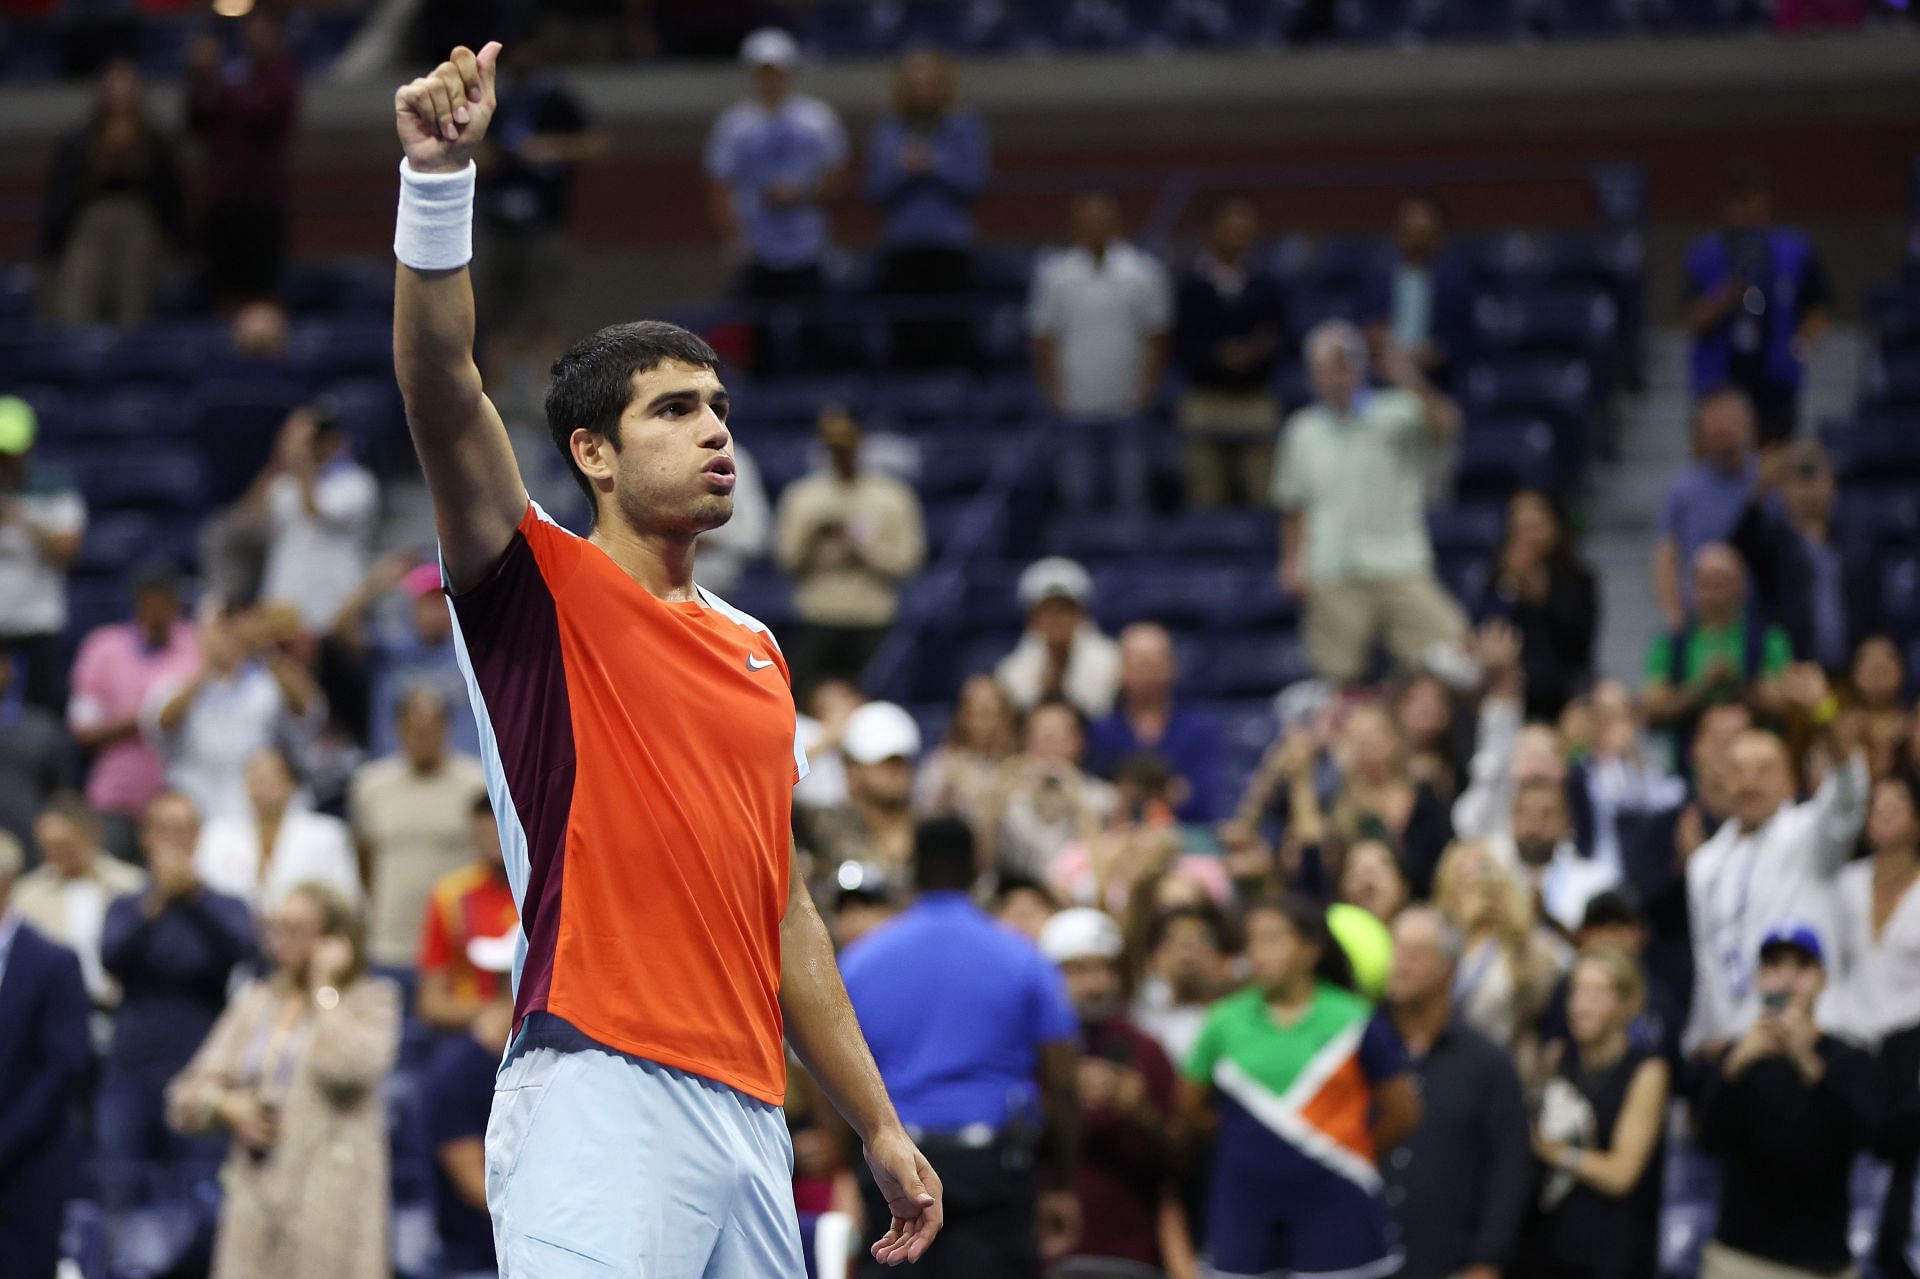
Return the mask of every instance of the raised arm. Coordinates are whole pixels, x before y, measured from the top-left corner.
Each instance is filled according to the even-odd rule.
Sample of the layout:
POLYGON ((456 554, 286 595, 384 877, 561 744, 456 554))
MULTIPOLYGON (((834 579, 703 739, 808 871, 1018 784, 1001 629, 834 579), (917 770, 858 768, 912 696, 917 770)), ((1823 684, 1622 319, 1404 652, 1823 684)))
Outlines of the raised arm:
POLYGON ((496 105, 495 66, 501 45, 494 41, 476 54, 462 46, 430 74, 401 87, 395 94, 396 126, 404 151, 394 326, 395 368, 416 450, 433 499, 441 550, 452 588, 458 593, 482 583, 507 548, 527 508, 527 493, 501 419, 484 393, 474 356, 475 308, 469 270, 475 168, 472 157, 482 142, 496 105))

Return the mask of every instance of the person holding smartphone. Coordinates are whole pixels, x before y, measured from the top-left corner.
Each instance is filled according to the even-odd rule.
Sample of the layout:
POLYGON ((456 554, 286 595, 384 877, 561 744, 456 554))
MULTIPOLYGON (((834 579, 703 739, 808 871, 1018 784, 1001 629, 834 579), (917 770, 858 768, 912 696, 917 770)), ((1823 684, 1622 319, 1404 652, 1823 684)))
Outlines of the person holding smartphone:
POLYGON ((1738 1279, 1854 1275, 1848 1239, 1850 1177, 1854 1161, 1876 1132, 1880 1120, 1875 1080, 1869 1055, 1819 1030, 1813 1007, 1826 985, 1825 950, 1820 936, 1805 923, 1786 923, 1769 930, 1759 949, 1759 1017, 1721 1060, 1720 1069, 1704 1085, 1698 1114, 1702 1146, 1724 1160, 1724 1186, 1717 1229, 1703 1256, 1702 1279, 1738 1279))

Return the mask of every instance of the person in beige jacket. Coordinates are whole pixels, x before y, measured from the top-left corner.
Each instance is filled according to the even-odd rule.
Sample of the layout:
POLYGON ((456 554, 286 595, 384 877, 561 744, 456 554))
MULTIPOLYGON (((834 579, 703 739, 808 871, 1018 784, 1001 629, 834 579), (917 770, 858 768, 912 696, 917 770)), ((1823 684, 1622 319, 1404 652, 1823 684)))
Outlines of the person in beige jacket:
POLYGON ((275 969, 237 994, 196 1055, 168 1089, 168 1121, 184 1134, 225 1128, 234 1138, 222 1175, 224 1200, 216 1238, 212 1279, 389 1279, 389 1151, 381 1085, 396 1060, 402 1005, 395 983, 367 975, 364 927, 356 908, 331 886, 308 882, 292 889, 269 917, 267 939, 275 969))
POLYGON ((97 1007, 111 1008, 119 1002, 119 986, 105 971, 101 962, 101 938, 108 907, 119 897, 142 891, 148 879, 143 871, 112 856, 100 847, 100 821, 79 794, 61 791, 50 798, 35 820, 34 833, 44 862, 20 878, 13 892, 13 908, 45 936, 73 951, 79 959, 87 989, 97 1007))
POLYGON ((780 568, 797 578, 795 604, 803 625, 788 656, 795 686, 803 695, 820 680, 840 677, 857 683, 861 672, 877 651, 897 615, 902 586, 924 565, 925 541, 921 505, 913 489, 898 479, 860 467, 861 426, 847 410, 831 405, 819 416, 818 437, 830 465, 790 484, 782 494, 777 509, 775 549, 780 568))

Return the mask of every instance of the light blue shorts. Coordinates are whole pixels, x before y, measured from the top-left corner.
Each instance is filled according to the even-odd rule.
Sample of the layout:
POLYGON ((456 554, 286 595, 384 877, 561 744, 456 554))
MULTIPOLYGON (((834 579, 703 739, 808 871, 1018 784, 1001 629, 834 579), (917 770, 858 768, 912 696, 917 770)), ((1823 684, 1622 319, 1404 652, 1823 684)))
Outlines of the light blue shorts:
POLYGON ((501 1279, 760 1279, 799 1279, 805 1274, 792 1189, 792 1148, 782 1110, 715 1081, 608 1049, 557 1018, 539 1012, 529 1017, 498 1075, 486 1140, 486 1183, 501 1279))

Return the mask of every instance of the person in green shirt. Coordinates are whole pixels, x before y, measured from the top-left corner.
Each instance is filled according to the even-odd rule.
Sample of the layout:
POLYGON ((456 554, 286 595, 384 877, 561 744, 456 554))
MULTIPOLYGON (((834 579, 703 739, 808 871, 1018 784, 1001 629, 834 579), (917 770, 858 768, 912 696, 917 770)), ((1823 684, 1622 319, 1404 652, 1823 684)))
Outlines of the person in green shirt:
POLYGON ((1781 627, 1763 624, 1746 611, 1747 573, 1738 553, 1723 543, 1709 543, 1696 552, 1693 562, 1694 609, 1686 625, 1674 633, 1656 635, 1650 644, 1645 668, 1644 707, 1651 724, 1682 729, 1708 707, 1745 700, 1764 712, 1778 703, 1777 678, 1793 661, 1790 641, 1781 627))
POLYGON ((1388 1220, 1376 1158, 1404 1140, 1418 1122, 1420 1103, 1410 1081, 1406 1052, 1391 1024, 1350 988, 1350 973, 1321 906, 1295 893, 1261 899, 1248 909, 1245 922, 1246 953, 1254 984, 1214 1004, 1182 1071, 1182 1105, 1195 1130, 1216 1132, 1208 1206, 1211 1273, 1226 1279, 1277 1274, 1365 1279, 1398 1273, 1402 1260, 1388 1220))

